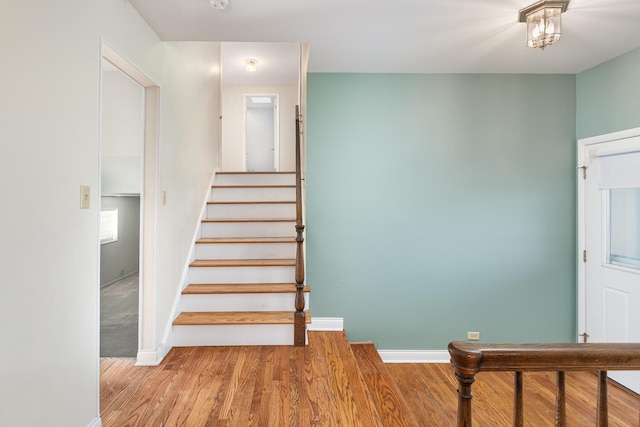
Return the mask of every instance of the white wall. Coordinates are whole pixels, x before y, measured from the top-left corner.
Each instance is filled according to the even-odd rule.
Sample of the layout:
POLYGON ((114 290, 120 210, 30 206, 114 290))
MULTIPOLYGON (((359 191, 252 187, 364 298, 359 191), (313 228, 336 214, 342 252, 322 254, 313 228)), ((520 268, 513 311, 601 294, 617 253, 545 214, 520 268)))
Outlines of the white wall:
POLYGON ((98 221, 99 97, 101 37, 159 84, 161 89, 160 187, 168 189, 168 204, 160 208, 158 257, 157 324, 163 327, 168 321, 167 301, 175 295, 197 217, 209 176, 215 165, 219 131, 217 121, 209 118, 218 116, 218 44, 162 43, 128 2, 107 0, 4 1, 0 15, 0 49, 3 55, 0 90, 0 193, 10 209, 4 209, 0 226, 0 255, 3 305, 0 316, 0 426, 82 427, 98 421, 98 221), (91 209, 80 209, 79 185, 91 186, 91 209))
POLYGON ((159 345, 170 319, 171 309, 181 283, 182 275, 188 263, 188 257, 195 231, 209 186, 213 169, 219 165, 218 155, 220 140, 220 104, 219 43, 203 42, 166 42, 166 64, 165 79, 181 83, 162 87, 162 115, 164 119, 161 127, 162 143, 160 149, 160 190, 167 190, 167 204, 161 207, 159 214, 158 292, 156 298, 157 309, 156 340, 159 345))
POLYGON ((244 94, 255 94, 259 93, 272 94, 279 94, 280 116, 280 151, 279 163, 281 171, 295 171, 295 108, 298 98, 297 86, 223 86, 222 91, 222 171, 244 171, 244 94))
POLYGON ((102 91, 101 128, 101 149, 102 169, 101 192, 113 194, 140 194, 142 179, 142 157, 144 134, 144 89, 118 69, 103 71, 102 91))

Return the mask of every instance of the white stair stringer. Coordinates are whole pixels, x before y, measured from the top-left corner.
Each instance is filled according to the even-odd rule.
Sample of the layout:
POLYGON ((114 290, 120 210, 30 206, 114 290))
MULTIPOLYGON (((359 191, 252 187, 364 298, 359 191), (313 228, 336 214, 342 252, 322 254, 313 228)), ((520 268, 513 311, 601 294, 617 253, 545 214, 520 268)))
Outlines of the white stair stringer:
MULTIPOLYGON (((200 236, 194 243, 193 253, 195 257, 187 272, 187 284, 177 305, 179 314, 173 322, 171 344, 175 346, 293 345, 295 301, 295 260, 296 253, 295 230, 295 173, 221 173, 216 174, 215 182, 211 189, 200 230, 200 236), (238 315, 243 319, 237 322, 233 319, 238 315), (279 313, 278 320, 273 317, 279 313)), ((305 288, 305 312, 309 307, 309 290, 305 288)), ((307 322, 311 318, 307 311, 307 322)))

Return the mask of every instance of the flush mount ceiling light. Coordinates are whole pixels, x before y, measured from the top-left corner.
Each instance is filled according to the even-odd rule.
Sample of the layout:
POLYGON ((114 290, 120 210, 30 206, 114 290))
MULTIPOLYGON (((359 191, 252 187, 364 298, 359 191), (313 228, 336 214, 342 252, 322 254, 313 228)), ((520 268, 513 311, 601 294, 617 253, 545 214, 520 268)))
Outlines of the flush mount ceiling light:
POLYGON ((553 1, 543 0, 524 8, 519 11, 519 22, 527 22, 527 47, 538 47, 542 50, 547 46, 559 40, 561 35, 561 14, 567 10, 569 0, 561 0, 553 1))
POLYGON ((210 2, 211 6, 219 10, 223 10, 227 8, 229 5, 229 0, 210 0, 210 2))
POLYGON ((244 61, 246 65, 246 71, 251 72, 255 72, 257 68, 257 63, 259 62, 255 59, 247 59, 244 61))

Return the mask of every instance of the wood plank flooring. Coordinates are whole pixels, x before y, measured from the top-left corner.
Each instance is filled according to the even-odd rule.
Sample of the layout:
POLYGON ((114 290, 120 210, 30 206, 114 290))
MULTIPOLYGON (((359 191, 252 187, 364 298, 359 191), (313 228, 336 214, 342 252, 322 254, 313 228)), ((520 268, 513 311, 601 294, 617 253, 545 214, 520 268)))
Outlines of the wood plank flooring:
POLYGON ((385 426, 410 427, 419 427, 420 425, 412 414, 393 378, 380 357, 375 347, 372 343, 358 343, 351 346, 359 368, 370 392, 375 406, 385 426))
POLYGON ((195 347, 173 348, 159 367, 133 367, 133 359, 102 359, 101 364, 101 403, 102 425, 108 427, 212 426, 237 426, 241 427, 258 426, 328 426, 371 427, 382 426, 375 410, 368 397, 366 386, 361 380, 344 333, 309 333, 308 347, 269 346, 261 347, 195 347))
MULTIPOLYGON (((457 397, 455 393, 457 382, 450 364, 388 364, 387 367, 403 394, 410 409, 423 426, 456 426, 457 397)), ((476 376, 476 380, 473 386, 473 406, 472 410, 474 426, 513 426, 513 392, 514 374, 506 372, 482 372, 476 376)), ((524 390, 525 426, 553 426, 555 418, 555 373, 541 372, 539 373, 524 373, 524 390)), ((590 372, 566 372, 567 411, 567 426, 596 426, 596 402, 597 376, 590 372)), ((640 397, 610 382, 609 389, 609 427, 626 427, 639 426, 640 397)))
MULTIPOLYGON (((106 358, 101 360, 101 414, 103 427, 236 426, 295 427, 318 426, 354 427, 455 426, 457 406, 456 383, 450 364, 386 364, 381 368, 370 346, 349 345, 343 332, 309 332, 309 346, 301 348, 282 346, 248 347, 196 347, 174 348, 158 367, 135 367, 133 359, 106 358), (411 414, 400 415, 400 407, 404 404, 411 414)), ((512 426, 513 375, 509 373, 480 373, 474 385, 474 426, 512 426)), ((555 374, 550 373, 525 374, 525 426, 552 426, 554 419, 555 374)), ((569 426, 595 426, 596 375, 588 373, 567 373, 567 413, 569 426)), ((639 397, 612 385, 609 391, 610 426, 639 427, 639 397)))

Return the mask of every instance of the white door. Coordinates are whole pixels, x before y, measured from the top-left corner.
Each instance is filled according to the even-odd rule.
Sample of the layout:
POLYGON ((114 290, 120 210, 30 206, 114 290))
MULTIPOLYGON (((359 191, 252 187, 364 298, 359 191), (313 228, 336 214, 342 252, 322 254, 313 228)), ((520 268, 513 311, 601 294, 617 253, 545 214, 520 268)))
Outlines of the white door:
MULTIPOLYGON (((581 172, 582 189, 579 193, 580 215, 580 241, 585 251, 582 255, 582 266, 580 270, 580 332, 587 334, 588 342, 640 342, 640 135, 629 137, 630 132, 626 132, 579 141, 579 165, 584 167, 581 172)), ((640 392, 640 371, 622 372, 611 371, 608 376, 635 392, 640 392)))
POLYGON ((246 166, 246 171, 273 171, 278 169, 278 124, 277 103, 278 99, 277 95, 246 95, 245 100, 245 132, 246 166))

